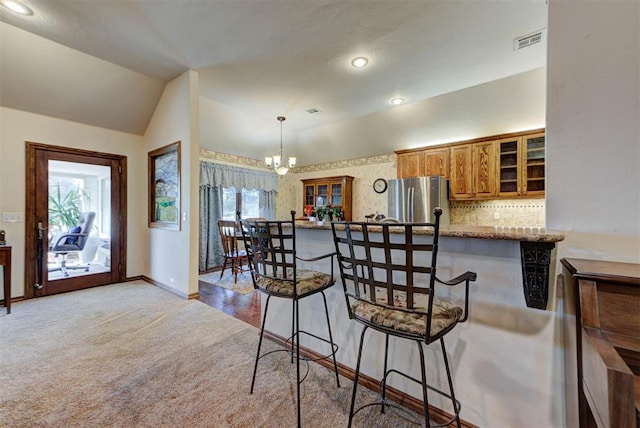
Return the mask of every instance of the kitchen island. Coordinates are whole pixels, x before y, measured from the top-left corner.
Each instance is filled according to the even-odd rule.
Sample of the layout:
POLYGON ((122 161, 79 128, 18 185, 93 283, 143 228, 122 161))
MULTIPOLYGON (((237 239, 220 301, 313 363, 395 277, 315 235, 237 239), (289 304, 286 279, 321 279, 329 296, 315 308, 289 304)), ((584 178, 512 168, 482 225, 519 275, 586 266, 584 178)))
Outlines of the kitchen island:
MULTIPOLYGON (((553 281, 547 310, 528 308, 523 293, 522 242, 544 244, 552 247, 564 238, 561 234, 541 229, 448 226, 442 228, 438 259, 438 277, 444 280, 450 279, 466 271, 475 271, 478 275, 477 281, 471 285, 470 302, 470 321, 455 328, 446 338, 457 396, 463 405, 461 414, 462 420, 481 426, 554 427, 564 424, 563 407, 561 329, 556 317, 553 281)), ((338 283, 326 293, 334 338, 340 349, 337 355, 339 363, 350 368, 355 367, 361 324, 349 320, 338 268, 335 264, 332 271, 338 283)), ((298 256, 307 258, 334 251, 330 224, 298 222, 296 227, 298 256)), ((380 379, 384 345, 383 334, 371 334, 366 342, 361 368, 362 374, 380 379)), ((301 329, 322 335, 327 334, 321 302, 311 298, 301 302, 301 329)), ((268 328, 275 336, 288 337, 290 333, 290 307, 287 301, 276 300, 270 303, 278 308, 269 310, 268 328)), ((409 367, 412 375, 419 376, 418 352, 415 346, 396 346, 394 354, 390 356, 390 365, 403 369, 409 367)), ((446 381, 439 352, 426 348, 427 364, 434 368, 429 373, 429 382, 442 389, 446 381)), ((414 397, 421 397, 421 391, 412 383, 397 378, 390 385, 414 397)), ((458 290, 444 290, 444 297, 453 301, 462 301, 464 291, 462 287, 458 290)), ((450 404, 433 395, 430 404, 451 414, 450 404)), ((302 340, 300 344, 320 353, 328 353, 320 345, 302 340)), ((548 266, 553 279, 555 251, 550 250, 548 266)), ((328 263, 311 265, 315 269, 330 272, 332 267, 328 263)))

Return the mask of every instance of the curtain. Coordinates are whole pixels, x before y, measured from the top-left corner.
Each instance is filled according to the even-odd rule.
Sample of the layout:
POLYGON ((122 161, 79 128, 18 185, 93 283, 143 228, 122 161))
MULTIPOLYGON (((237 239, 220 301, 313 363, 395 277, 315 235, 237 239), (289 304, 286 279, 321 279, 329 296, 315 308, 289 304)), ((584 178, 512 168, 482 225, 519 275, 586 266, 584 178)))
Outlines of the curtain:
POLYGON ((222 216, 222 201, 223 187, 233 187, 237 189, 244 188, 249 190, 254 189, 259 190, 259 202, 260 216, 270 219, 275 218, 275 195, 277 191, 278 183, 277 175, 272 172, 266 172, 208 162, 200 161, 200 183, 199 190, 200 196, 199 217, 200 221, 199 236, 199 270, 202 271, 223 265, 224 257, 217 225, 222 216))
POLYGON ((275 201, 276 191, 270 191, 260 190, 259 195, 259 209, 260 217, 263 217, 267 219, 274 219, 276 210, 275 209, 275 201))
POLYGON ((244 188, 248 190, 256 189, 271 192, 277 192, 278 188, 278 179, 275 172, 268 172, 256 170, 201 161, 200 164, 200 186, 223 187, 233 187, 237 189, 244 188))
POLYGON ((217 224, 222 212, 222 192, 219 188, 201 185, 199 192, 200 193, 199 212, 200 225, 199 230, 199 270, 204 271, 222 265, 224 258, 220 237, 217 231, 217 224))

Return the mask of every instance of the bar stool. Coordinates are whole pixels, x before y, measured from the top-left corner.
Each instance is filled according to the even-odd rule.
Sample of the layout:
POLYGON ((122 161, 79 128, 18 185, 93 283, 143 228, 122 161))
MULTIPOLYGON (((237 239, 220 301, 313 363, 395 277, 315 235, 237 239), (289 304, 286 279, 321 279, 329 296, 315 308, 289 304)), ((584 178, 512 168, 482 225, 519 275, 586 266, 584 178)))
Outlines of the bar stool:
POLYGON ((436 276, 436 267, 441 209, 435 208, 433 223, 378 224, 359 222, 332 222, 332 229, 349 316, 364 325, 360 338, 348 426, 351 427, 354 415, 366 407, 380 405, 383 414, 386 407, 400 407, 389 402, 386 397, 387 379, 393 373, 420 384, 423 395, 424 426, 430 427, 428 391, 432 391, 451 400, 455 415, 445 424, 436 426, 448 425, 454 421, 460 428, 460 404, 455 395, 443 337, 458 324, 467 321, 469 306, 469 283, 476 280, 476 272, 467 272, 449 281, 441 281, 436 276), (370 328, 385 334, 384 375, 380 382, 380 401, 366 404, 354 410, 365 334, 370 328), (412 340, 417 344, 420 358, 421 378, 417 379, 395 369, 388 369, 389 336, 412 340), (423 344, 428 345, 436 341, 440 341, 449 388, 448 393, 427 384, 423 344), (449 287, 464 283, 464 309, 436 296, 436 283, 449 287))
POLYGON ((296 368, 296 402, 297 426, 301 426, 300 386, 305 377, 300 375, 300 360, 315 361, 332 357, 337 386, 340 387, 337 364, 335 355, 339 346, 333 342, 326 297, 324 291, 335 284, 333 265, 335 253, 331 253, 309 259, 300 258, 296 254, 295 211, 291 211, 291 221, 241 220, 241 227, 251 269, 254 287, 261 292, 267 295, 254 367, 250 393, 253 394, 258 363, 260 359, 274 352, 283 351, 290 352, 292 363, 295 356, 296 368), (292 333, 286 342, 291 344, 291 348, 267 352, 260 355, 269 302, 272 297, 290 299, 292 303, 292 333), (300 330, 299 317, 300 319, 299 301, 319 293, 323 299, 328 331, 328 339, 300 330), (301 356, 299 338, 302 333, 330 345, 331 352, 327 355, 314 359, 301 356), (329 258, 331 263, 331 274, 296 267, 299 261, 314 262, 329 258))

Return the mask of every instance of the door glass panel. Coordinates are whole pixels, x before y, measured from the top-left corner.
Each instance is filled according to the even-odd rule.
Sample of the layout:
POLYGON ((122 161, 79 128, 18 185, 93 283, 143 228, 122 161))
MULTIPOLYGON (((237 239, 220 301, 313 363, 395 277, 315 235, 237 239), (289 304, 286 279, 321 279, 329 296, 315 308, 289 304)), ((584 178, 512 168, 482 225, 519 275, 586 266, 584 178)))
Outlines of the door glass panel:
POLYGON ((50 160, 48 164, 49 173, 48 186, 48 228, 47 277, 48 281, 111 271, 111 201, 110 197, 111 187, 110 167, 105 166, 50 160))

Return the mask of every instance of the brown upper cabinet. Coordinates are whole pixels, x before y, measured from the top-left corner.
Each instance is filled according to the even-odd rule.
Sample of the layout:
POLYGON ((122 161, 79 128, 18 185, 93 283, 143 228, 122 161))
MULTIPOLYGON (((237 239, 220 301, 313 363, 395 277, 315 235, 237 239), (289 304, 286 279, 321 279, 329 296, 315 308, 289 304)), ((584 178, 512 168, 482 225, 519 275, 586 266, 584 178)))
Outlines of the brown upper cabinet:
POLYGON ((450 199, 454 200, 473 199, 486 199, 496 196, 495 175, 495 142, 490 141, 451 147, 450 190, 450 199))
POLYGON ((498 182, 499 196, 504 197, 535 196, 543 196, 545 191, 545 132, 539 132, 531 134, 497 141, 498 159, 498 182))
POLYGON ((344 214, 344 220, 351 221, 352 217, 352 184, 354 176, 343 176, 327 177, 301 180, 303 184, 303 213, 305 206, 310 205, 314 207, 330 204, 334 207, 340 207, 344 214), (322 203, 317 202, 320 196, 322 199, 322 203))
POLYGON ((544 129, 486 137, 449 144, 435 148, 427 148, 396 151, 397 159, 397 178, 437 175, 450 179, 450 200, 475 200, 505 198, 532 197, 544 196, 545 188, 545 136, 544 129))
POLYGON ((397 174, 398 178, 403 178, 425 176, 443 176, 449 179, 449 147, 444 148, 432 149, 425 149, 417 152, 401 153, 397 154, 397 174))

